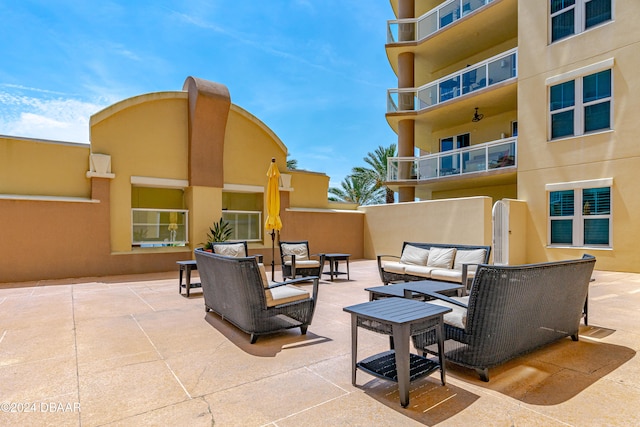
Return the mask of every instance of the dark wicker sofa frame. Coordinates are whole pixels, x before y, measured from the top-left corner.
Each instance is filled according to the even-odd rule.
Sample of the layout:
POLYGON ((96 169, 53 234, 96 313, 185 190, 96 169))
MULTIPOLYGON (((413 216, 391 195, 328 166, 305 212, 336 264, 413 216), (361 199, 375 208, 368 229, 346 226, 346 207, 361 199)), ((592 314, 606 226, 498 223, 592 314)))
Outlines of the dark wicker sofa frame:
MULTIPOLYGON (((596 258, 585 254, 582 259, 515 266, 480 265, 476 273, 469 297, 468 304, 436 293, 427 293, 427 295, 467 309, 466 325, 463 329, 445 323, 445 358, 453 363, 475 369, 483 381, 489 381, 488 369, 562 338, 570 336, 574 341, 578 341, 579 326, 588 297, 588 289, 596 258)), ((432 353, 437 342, 435 334, 421 334, 413 337, 415 348, 423 352, 432 353)))
MULTIPOLYGON (((425 277, 397 273, 385 271, 382 264, 384 259, 389 259, 400 260, 401 256, 391 255, 377 255, 377 263, 380 276, 384 285, 387 285, 392 282, 399 282, 420 281, 425 280, 425 277)), ((449 244, 428 243, 418 242, 405 242, 403 244, 401 254, 404 250, 405 246, 409 245, 425 249, 430 249, 431 247, 444 248, 455 248, 461 250, 471 250, 482 249, 486 250, 484 263, 488 263, 490 258, 491 246, 475 245, 449 244)), ((468 265, 464 264, 462 272, 462 283, 467 283, 468 265)))
POLYGON ((195 249, 195 255, 201 280, 206 312, 213 311, 249 335, 251 344, 255 343, 258 336, 275 332, 285 329, 300 327, 301 333, 305 334, 312 320, 317 300, 318 288, 318 276, 272 284, 270 288, 313 280, 313 288, 310 298, 269 307, 268 306, 261 274, 256 257, 237 258, 224 256, 195 249))

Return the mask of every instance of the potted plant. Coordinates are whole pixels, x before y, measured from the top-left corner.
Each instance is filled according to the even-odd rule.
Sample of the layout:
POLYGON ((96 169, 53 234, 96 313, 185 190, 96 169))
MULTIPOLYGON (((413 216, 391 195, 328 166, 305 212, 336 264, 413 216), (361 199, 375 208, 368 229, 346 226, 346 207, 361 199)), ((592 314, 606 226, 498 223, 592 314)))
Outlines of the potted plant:
POLYGON ((221 217, 219 221, 213 223, 213 227, 209 227, 209 232, 207 235, 207 241, 204 246, 204 250, 212 250, 213 243, 218 242, 223 242, 228 241, 231 236, 232 232, 232 227, 230 223, 226 221, 221 217))

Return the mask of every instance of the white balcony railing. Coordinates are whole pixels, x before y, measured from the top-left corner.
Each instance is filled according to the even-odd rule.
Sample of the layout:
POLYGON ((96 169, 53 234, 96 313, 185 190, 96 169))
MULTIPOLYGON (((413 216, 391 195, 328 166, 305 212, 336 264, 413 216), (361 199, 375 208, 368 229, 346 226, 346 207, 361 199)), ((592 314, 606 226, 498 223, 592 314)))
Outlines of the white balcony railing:
POLYGON ((517 138, 513 137, 476 145, 459 149, 418 157, 396 157, 388 158, 387 182, 406 181, 421 181, 474 173, 494 171, 504 168, 517 168, 516 159, 517 138))
POLYGON ((132 245, 143 247, 185 246, 188 242, 188 210, 164 209, 152 209, 134 208, 131 210, 132 222, 132 245))
POLYGON ((419 111, 485 88, 517 77, 517 47, 505 52, 434 81, 417 88, 395 88, 387 90, 387 112, 419 111))
POLYGON ((231 240, 262 241, 262 231, 263 227, 262 220, 262 212, 256 211, 224 210, 222 214, 223 219, 231 224, 233 230, 230 239, 231 240))
POLYGON ((391 20, 387 22, 387 43, 410 42, 420 41, 460 19, 492 2, 494 0, 449 0, 436 7, 418 18, 391 20))

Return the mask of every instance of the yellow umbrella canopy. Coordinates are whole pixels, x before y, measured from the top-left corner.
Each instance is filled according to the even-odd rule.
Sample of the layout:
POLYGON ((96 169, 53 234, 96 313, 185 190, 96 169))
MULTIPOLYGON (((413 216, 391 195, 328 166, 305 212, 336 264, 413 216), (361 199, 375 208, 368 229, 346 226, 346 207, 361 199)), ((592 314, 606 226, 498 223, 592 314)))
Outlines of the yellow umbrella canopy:
POLYGON ((267 191, 267 217, 265 223, 265 228, 271 231, 272 245, 272 260, 271 264, 272 270, 272 281, 275 281, 275 232, 282 229, 282 223, 279 215, 280 209, 280 204, 279 183, 280 173, 274 159, 273 157, 267 173, 268 178, 267 191))
POLYGON ((267 173, 268 178, 267 193, 267 217, 265 223, 265 228, 268 230, 281 230, 282 224, 279 214, 280 212, 280 202, 279 183, 280 173, 273 157, 267 173))

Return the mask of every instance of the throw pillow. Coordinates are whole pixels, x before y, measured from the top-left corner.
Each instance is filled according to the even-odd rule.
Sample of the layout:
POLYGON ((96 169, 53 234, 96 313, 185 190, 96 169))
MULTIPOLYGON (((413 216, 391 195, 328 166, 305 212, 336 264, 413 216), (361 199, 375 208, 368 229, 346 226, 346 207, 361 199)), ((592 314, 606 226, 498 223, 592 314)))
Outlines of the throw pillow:
POLYGON ((415 265, 426 266, 429 255, 429 250, 410 245, 405 245, 402 254, 401 259, 401 263, 415 265))
POLYGON ((456 248, 446 248, 430 247, 429 257, 427 263, 428 267, 442 268, 451 269, 453 265, 454 260, 456 253, 456 248))
POLYGON ((238 243, 236 244, 213 244, 213 251, 217 254, 232 257, 246 257, 244 245, 243 243, 238 243))
POLYGON ((476 249, 474 250, 457 250, 455 257, 454 269, 458 270, 462 270, 462 264, 480 264, 485 262, 486 250, 484 249, 476 249))
MULTIPOLYGON (((307 245, 303 243, 297 244, 289 244, 283 243, 281 246, 284 256, 291 255, 295 255, 296 261, 303 260, 307 260, 308 256, 307 245)), ((290 257, 286 260, 290 261, 290 257)))

